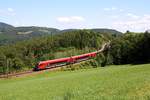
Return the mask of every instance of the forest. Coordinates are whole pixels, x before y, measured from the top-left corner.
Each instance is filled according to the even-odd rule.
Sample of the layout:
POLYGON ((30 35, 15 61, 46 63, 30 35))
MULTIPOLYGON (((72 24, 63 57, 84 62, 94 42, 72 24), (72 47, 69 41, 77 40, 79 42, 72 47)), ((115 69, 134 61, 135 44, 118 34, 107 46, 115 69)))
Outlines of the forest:
POLYGON ((9 44, 0 46, 0 74, 3 74, 16 72, 23 71, 31 69, 40 61, 48 60, 58 58, 64 57, 68 57, 93 51, 95 51, 101 48, 102 44, 107 42, 111 39, 111 43, 110 48, 108 52, 105 52, 97 56, 90 64, 94 67, 109 65, 116 64, 114 65, 131 64, 138 64, 149 63, 150 61, 150 35, 148 32, 142 33, 136 33, 127 31, 126 33, 118 35, 119 34, 113 34, 105 32, 99 32, 88 30, 71 30, 73 31, 64 32, 60 34, 56 34, 54 35, 52 34, 40 37, 36 37, 28 40, 20 41, 17 42, 13 44, 9 44))
POLYGON ((83 53, 89 52, 93 50, 99 49, 102 43, 104 43, 104 41, 107 41, 112 37, 108 34, 99 34, 92 31, 86 30, 80 30, 78 31, 66 32, 61 34, 45 36, 19 42, 12 44, 5 45, 0 47, 0 60, 1 72, 5 73, 10 72, 16 71, 27 70, 33 68, 36 64, 37 62, 45 60, 63 57, 66 57, 83 53))

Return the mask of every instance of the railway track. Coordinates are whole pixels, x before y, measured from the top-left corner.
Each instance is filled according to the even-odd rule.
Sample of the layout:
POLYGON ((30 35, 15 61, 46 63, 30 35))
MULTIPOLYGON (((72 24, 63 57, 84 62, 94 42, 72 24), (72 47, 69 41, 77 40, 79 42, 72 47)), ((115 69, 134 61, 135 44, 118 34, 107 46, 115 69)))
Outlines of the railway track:
POLYGON ((31 70, 27 71, 17 73, 13 73, 2 75, 0 75, 0 78, 7 78, 15 76, 17 76, 15 77, 27 74, 33 73, 33 71, 31 70))
MULTIPOLYGON (((17 77, 29 75, 33 74, 37 74, 42 73, 46 71, 50 71, 57 70, 61 69, 62 66, 66 66, 68 65, 64 65, 60 66, 58 68, 58 66, 51 68, 46 69, 44 70, 36 71, 30 70, 22 72, 16 73, 7 74, 3 75, 0 75, 0 78, 6 78, 17 77)), ((100 53, 104 51, 108 48, 110 48, 110 40, 109 42, 104 44, 103 46, 102 44, 102 48, 96 52, 100 53)), ((79 62, 73 63, 73 65, 81 63, 89 60, 90 59, 87 59, 79 62)))
MULTIPOLYGON (((50 68, 44 69, 46 70, 35 71, 31 70, 22 72, 9 74, 1 75, 0 74, 0 78, 7 78, 18 77, 30 75, 38 74, 43 73, 49 71, 59 70, 63 67, 67 67, 69 65, 64 65, 62 66, 50 68)), ((81 62, 77 62, 72 65, 74 65, 86 62, 86 61, 90 61, 88 60, 90 59, 82 61, 81 62)))
POLYGON ((33 71, 31 70, 17 73, 14 73, 10 74, 0 75, 0 78, 8 78, 17 77, 29 75, 38 74, 42 73, 46 71, 48 71, 52 70, 50 71, 55 70, 59 68, 50 68, 52 69, 48 69, 39 71, 33 71))

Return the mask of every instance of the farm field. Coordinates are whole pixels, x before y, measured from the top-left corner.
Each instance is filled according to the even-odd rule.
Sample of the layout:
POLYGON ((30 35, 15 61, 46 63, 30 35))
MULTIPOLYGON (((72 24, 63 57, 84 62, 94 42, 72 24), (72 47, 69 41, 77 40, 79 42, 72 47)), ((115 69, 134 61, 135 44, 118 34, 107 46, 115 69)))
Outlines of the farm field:
POLYGON ((0 79, 0 100, 150 100, 150 64, 146 64, 142 65, 126 65, 110 66, 102 68, 87 69, 83 69, 74 71, 64 71, 46 72, 42 74, 25 76, 21 77, 14 78, 8 79, 0 79))

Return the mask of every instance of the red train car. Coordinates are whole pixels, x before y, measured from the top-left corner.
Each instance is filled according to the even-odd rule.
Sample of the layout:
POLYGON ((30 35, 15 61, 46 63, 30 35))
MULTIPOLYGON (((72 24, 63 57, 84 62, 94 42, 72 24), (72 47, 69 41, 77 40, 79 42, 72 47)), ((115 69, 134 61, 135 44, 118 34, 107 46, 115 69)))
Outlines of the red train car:
POLYGON ((69 57, 65 58, 61 58, 52 60, 42 61, 37 64, 34 69, 35 71, 40 70, 44 70, 45 69, 57 67, 69 64, 83 61, 94 57, 97 55, 97 52, 91 52, 93 53, 89 53, 76 56, 69 57))

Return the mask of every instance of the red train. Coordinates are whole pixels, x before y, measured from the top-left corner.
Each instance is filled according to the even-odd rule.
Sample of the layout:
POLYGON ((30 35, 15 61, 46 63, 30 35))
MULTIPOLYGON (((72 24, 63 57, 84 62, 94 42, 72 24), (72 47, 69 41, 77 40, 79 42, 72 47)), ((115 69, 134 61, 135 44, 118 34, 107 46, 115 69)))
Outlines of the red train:
POLYGON ((53 68, 66 65, 75 63, 90 59, 91 58, 95 57, 97 54, 97 52, 91 52, 93 53, 89 53, 76 56, 69 57, 56 59, 52 60, 42 61, 37 64, 34 69, 34 71, 42 70, 46 69, 53 68))
POLYGON ((50 68, 53 68, 61 66, 75 63, 90 59, 91 58, 97 57, 96 56, 97 54, 104 51, 105 50, 106 50, 111 47, 109 46, 110 44, 110 40, 109 42, 104 44, 103 46, 102 44, 102 48, 99 50, 98 51, 89 53, 76 56, 69 57, 56 59, 52 60, 42 61, 37 64, 34 69, 35 71, 42 70, 50 68))

